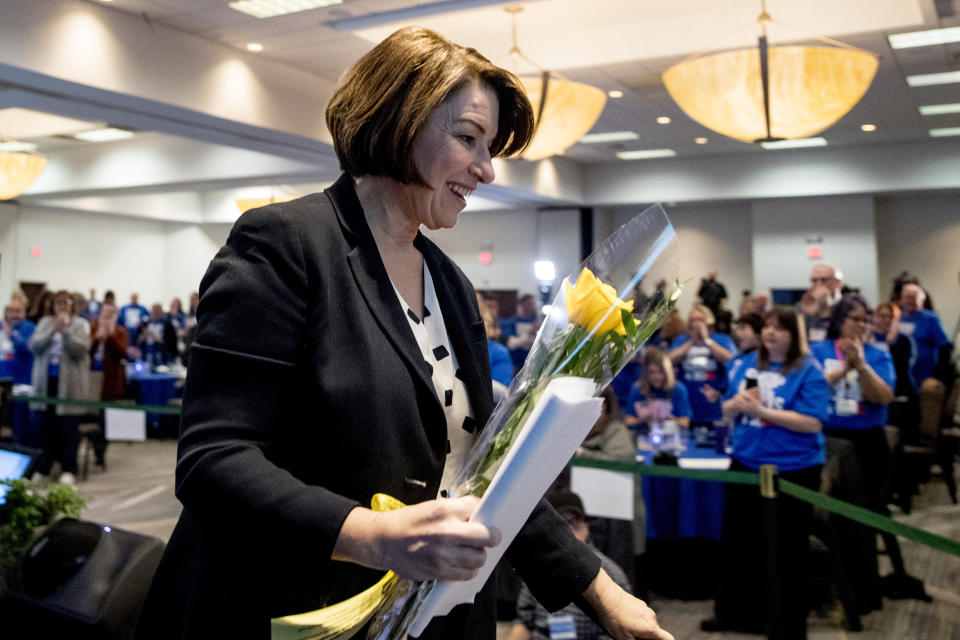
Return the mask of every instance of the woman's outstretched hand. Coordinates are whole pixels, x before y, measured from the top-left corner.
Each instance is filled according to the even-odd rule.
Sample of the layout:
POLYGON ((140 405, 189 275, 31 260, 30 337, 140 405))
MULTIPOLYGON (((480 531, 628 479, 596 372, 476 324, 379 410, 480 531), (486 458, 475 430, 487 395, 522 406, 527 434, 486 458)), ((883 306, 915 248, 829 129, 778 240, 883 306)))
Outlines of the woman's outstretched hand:
POLYGON ((501 538, 500 532, 480 524, 467 522, 479 501, 475 496, 462 498, 433 500, 387 512, 376 512, 356 507, 345 520, 334 549, 333 558, 352 562, 374 568, 393 570, 400 577, 419 581, 431 579, 448 580, 470 580, 486 560, 486 548, 497 545, 501 538))

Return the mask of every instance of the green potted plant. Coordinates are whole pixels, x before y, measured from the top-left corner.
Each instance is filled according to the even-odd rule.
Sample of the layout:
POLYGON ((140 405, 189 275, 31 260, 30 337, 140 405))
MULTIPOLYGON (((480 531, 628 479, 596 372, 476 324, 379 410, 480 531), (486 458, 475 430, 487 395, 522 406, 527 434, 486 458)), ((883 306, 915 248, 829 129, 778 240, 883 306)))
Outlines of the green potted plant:
POLYGON ((37 532, 61 517, 78 518, 85 502, 72 486, 57 484, 42 486, 27 479, 3 480, 0 484, 6 486, 5 502, 0 505, 0 595, 6 593, 16 582, 15 573, 23 554, 37 532))

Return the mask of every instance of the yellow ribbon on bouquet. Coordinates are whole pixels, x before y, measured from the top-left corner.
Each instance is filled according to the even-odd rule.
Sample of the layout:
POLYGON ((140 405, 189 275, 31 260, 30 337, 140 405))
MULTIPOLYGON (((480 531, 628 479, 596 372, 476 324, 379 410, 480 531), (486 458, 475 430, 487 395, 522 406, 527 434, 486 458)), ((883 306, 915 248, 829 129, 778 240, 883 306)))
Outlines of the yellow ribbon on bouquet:
MULTIPOLYGON (((314 611, 271 619, 271 640, 346 640, 354 636, 370 618, 398 578, 394 572, 388 571, 378 582, 362 592, 341 602, 314 611)), ((377 493, 371 499, 371 510, 382 512, 394 510, 405 506, 402 502, 385 494, 377 493)))

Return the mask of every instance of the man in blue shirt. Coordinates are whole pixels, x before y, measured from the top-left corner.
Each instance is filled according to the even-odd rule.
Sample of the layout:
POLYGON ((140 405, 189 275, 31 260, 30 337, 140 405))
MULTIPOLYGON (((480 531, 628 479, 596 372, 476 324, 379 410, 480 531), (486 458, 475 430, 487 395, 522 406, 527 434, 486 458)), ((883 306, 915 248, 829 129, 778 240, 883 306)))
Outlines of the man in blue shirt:
POLYGON ((139 304, 137 292, 132 292, 130 296, 130 302, 126 305, 120 308, 119 314, 120 324, 126 328, 130 335, 130 344, 136 344, 141 324, 145 319, 149 317, 149 310, 144 306, 139 304))
POLYGON ((909 374, 913 388, 917 391, 942 389, 949 378, 952 346, 943 329, 939 318, 935 312, 924 310, 925 292, 918 284, 905 284, 902 290, 900 304, 902 312, 898 331, 907 338, 911 346, 909 374))

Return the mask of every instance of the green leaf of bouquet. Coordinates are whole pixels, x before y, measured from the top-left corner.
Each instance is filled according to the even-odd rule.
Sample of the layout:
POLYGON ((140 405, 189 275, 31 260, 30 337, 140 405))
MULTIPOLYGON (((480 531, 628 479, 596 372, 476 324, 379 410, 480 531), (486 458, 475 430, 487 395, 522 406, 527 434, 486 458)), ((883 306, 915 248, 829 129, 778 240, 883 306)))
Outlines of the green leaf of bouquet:
POLYGON ((621 315, 624 328, 628 337, 633 338, 636 336, 636 327, 633 315, 626 309, 621 309, 621 315))

